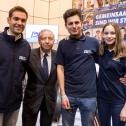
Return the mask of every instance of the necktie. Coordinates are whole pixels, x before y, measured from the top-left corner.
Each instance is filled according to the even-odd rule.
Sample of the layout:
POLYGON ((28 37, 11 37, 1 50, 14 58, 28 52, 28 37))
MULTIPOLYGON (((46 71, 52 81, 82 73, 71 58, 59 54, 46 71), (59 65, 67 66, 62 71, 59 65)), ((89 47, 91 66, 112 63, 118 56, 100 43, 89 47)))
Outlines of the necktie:
POLYGON ((47 58, 48 54, 44 54, 43 63, 43 68, 46 80, 47 78, 48 80, 48 63, 47 58))

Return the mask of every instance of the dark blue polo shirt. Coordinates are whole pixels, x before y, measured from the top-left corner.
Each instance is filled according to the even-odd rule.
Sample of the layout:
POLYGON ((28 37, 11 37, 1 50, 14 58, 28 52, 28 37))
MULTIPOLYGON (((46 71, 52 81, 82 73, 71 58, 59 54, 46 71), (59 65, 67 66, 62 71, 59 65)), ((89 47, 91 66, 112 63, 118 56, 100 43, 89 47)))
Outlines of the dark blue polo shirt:
POLYGON ((59 44, 56 57, 56 64, 59 64, 64 66, 65 84, 65 91, 66 95, 70 96, 75 97, 83 98, 96 97, 96 74, 95 63, 94 59, 96 56, 98 52, 98 48, 99 46, 98 41, 94 38, 82 36, 80 39, 68 38, 70 39, 63 39, 59 44))
POLYGON ((113 59, 114 53, 114 51, 111 52, 107 50, 106 49, 104 55, 99 57, 99 63, 100 67, 98 81, 98 98, 101 98, 109 101, 112 102, 116 101, 124 103, 126 100, 126 86, 119 81, 119 78, 124 76, 126 73, 126 57, 122 58, 119 60, 115 60, 113 59))

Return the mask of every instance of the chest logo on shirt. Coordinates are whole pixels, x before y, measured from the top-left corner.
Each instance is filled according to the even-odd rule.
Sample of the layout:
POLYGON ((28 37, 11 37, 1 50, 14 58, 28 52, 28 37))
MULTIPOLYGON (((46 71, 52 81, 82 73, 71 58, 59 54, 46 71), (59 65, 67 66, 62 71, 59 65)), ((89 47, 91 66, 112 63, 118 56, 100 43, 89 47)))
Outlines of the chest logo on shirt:
POLYGON ((84 50, 84 54, 92 54, 92 50, 84 50))
POLYGON ((24 61, 28 60, 27 59, 27 58, 23 56, 19 56, 19 60, 24 61))

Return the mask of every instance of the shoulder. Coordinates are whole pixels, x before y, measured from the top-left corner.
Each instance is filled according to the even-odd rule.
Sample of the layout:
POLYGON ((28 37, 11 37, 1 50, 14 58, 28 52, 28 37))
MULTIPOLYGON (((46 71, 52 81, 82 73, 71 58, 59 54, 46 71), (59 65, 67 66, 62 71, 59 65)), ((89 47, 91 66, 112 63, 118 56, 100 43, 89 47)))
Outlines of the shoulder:
POLYGON ((66 37, 59 41, 60 44, 65 44, 65 43, 70 41, 69 36, 66 37))
POLYGON ((74 42, 68 38, 70 37, 65 37, 67 38, 63 38, 63 39, 59 41, 59 43, 58 47, 62 48, 66 48, 68 46, 66 45, 71 45, 71 42, 74 42))
POLYGON ((55 57, 56 55, 57 50, 56 52, 56 50, 52 49, 51 54, 52 57, 55 57))
POLYGON ((58 51, 63 49, 66 42, 66 41, 67 40, 63 39, 59 41, 58 47, 58 51))
POLYGON ((68 40, 63 39, 59 41, 59 45, 61 45, 66 44, 64 43, 68 40))
POLYGON ((4 40, 4 36, 2 31, 0 34, 0 40, 4 40))
POLYGON ((56 54, 56 50, 52 49, 52 53, 55 54, 56 54))
POLYGON ((38 48, 34 48, 36 49, 31 49, 30 56, 30 60, 31 62, 37 59, 35 58, 39 56, 40 56, 40 49, 38 48))
POLYGON ((22 44, 23 44, 28 47, 30 48, 30 44, 29 43, 26 39, 22 39, 22 44))
POLYGON ((0 35, 0 37, 3 37, 3 32, 1 32, 0 35))
POLYGON ((31 54, 34 54, 39 52, 40 54, 40 48, 33 48, 35 49, 31 49, 31 54))
POLYGON ((86 36, 86 41, 90 41, 90 42, 98 44, 99 42, 96 38, 92 37, 90 37, 86 36))
POLYGON ((99 44, 100 45, 98 40, 96 38, 92 37, 89 37, 87 35, 85 40, 86 42, 87 43, 91 45, 95 46, 99 48, 99 44))

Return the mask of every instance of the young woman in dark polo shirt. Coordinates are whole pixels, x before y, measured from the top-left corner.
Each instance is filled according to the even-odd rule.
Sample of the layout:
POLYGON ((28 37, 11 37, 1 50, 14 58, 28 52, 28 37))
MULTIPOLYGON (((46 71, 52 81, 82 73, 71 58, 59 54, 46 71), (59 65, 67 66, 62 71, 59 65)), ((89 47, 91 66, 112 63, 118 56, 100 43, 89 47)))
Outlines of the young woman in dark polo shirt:
POLYGON ((101 125, 99 126, 111 126, 111 119, 112 117, 112 121, 113 125, 112 126, 125 126, 126 118, 126 85, 125 85, 121 83, 125 83, 125 80, 124 82, 120 80, 121 77, 125 77, 123 76, 126 75, 126 47, 123 42, 118 24, 114 23, 108 23, 103 27, 102 36, 102 42, 100 46, 99 53, 100 53, 99 60, 99 65, 100 67, 98 81, 98 88, 97 86, 98 92, 98 108, 100 121, 101 125))

